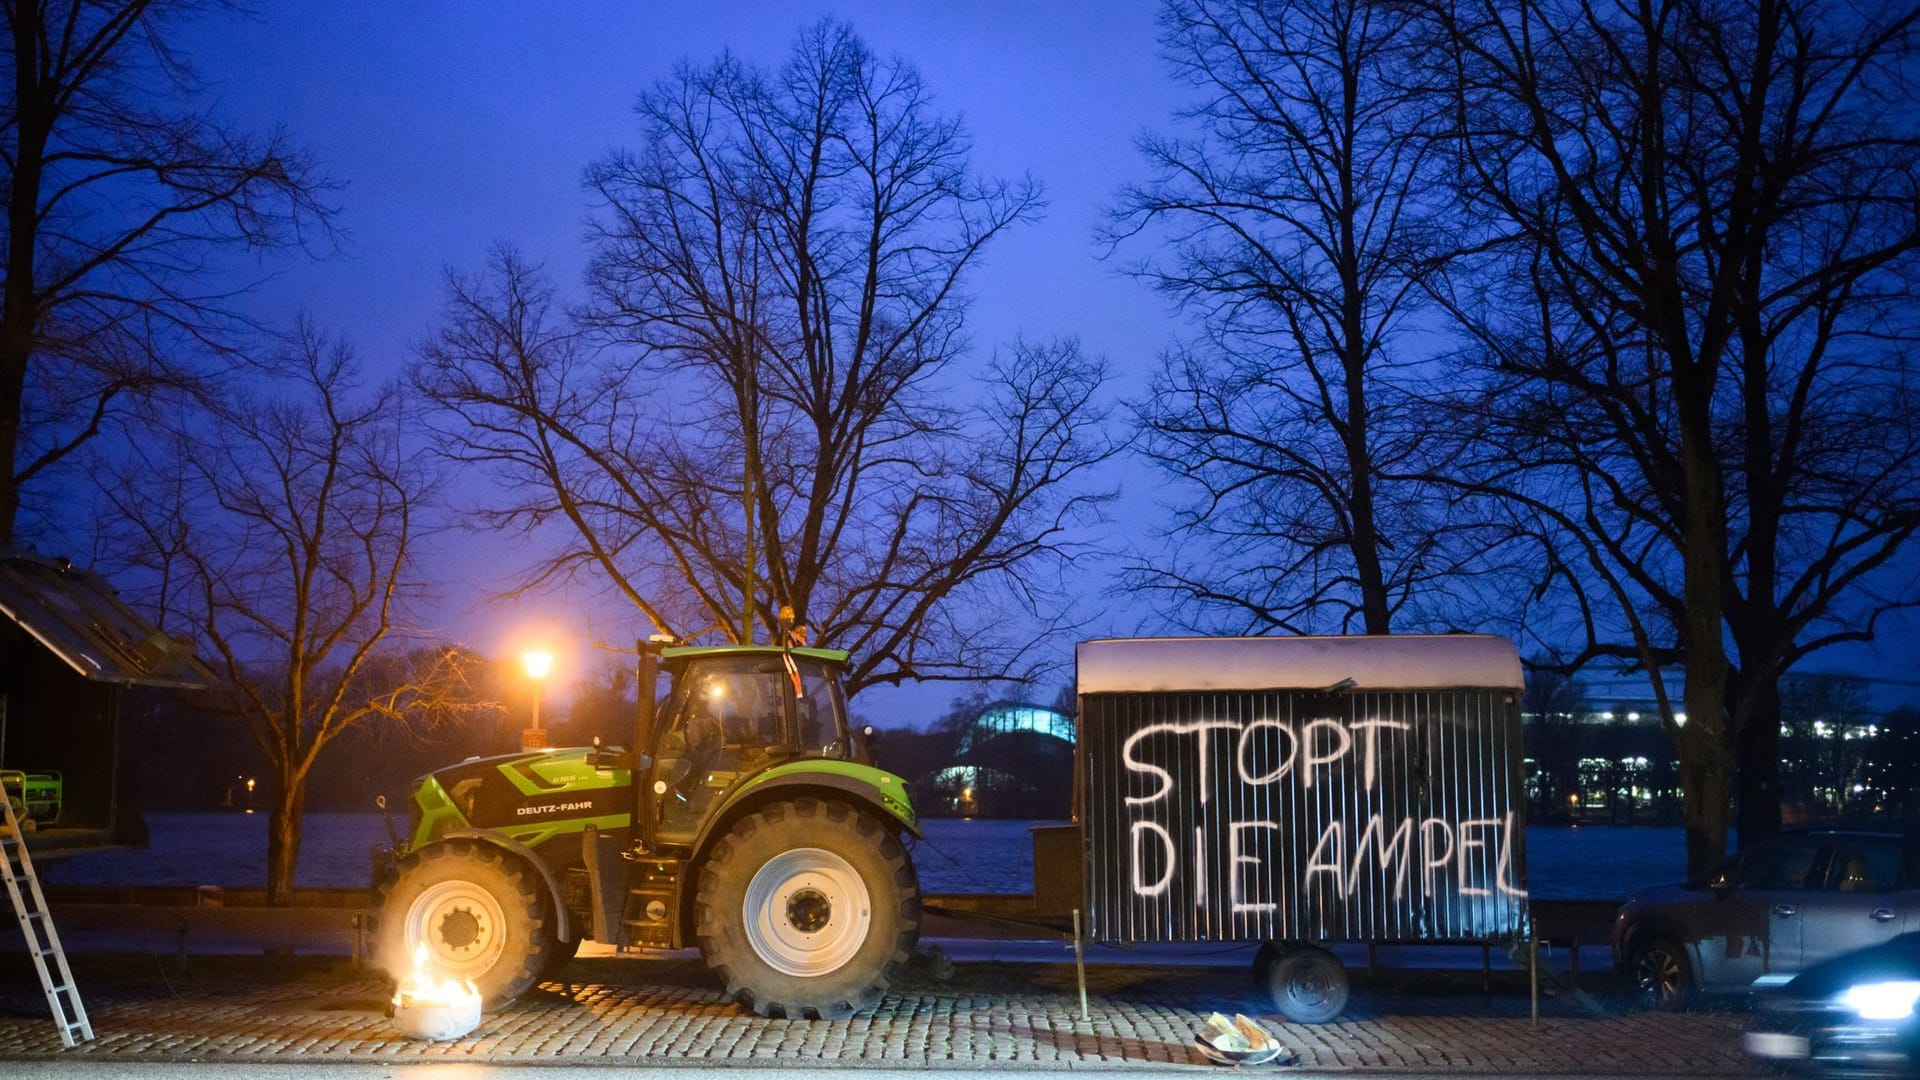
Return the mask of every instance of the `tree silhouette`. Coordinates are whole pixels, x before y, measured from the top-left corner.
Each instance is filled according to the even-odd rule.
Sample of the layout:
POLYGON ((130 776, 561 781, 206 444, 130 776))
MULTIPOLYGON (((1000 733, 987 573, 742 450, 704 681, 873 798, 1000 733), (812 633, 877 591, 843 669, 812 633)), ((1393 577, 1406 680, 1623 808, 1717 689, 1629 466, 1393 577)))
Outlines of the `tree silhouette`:
POLYGON ((361 393, 347 348, 303 326, 283 355, 223 403, 219 413, 166 448, 147 448, 136 467, 144 474, 171 478, 170 484, 116 482, 107 493, 128 525, 122 543, 130 561, 146 564, 160 611, 197 626, 202 648, 225 678, 221 706, 244 723, 272 771, 269 801, 268 892, 271 903, 290 903, 309 779, 319 756, 343 731, 372 720, 424 726, 491 708, 471 692, 470 676, 481 672, 485 662, 458 648, 423 644, 407 632, 402 615, 423 588, 415 560, 425 525, 422 507, 433 480, 398 436, 405 421, 393 392, 361 393))
POLYGON ((594 163, 587 184, 603 205, 592 232, 591 302, 577 320, 560 310, 538 269, 502 250, 482 276, 454 275, 443 325, 423 349, 415 382, 444 409, 437 422, 454 459, 486 465, 500 478, 487 520, 529 530, 553 520, 567 536, 529 586, 586 574, 631 605, 655 632, 736 641, 771 640, 784 607, 822 643, 853 651, 849 689, 902 680, 1023 676, 1029 639, 1008 628, 1065 609, 1052 579, 1081 546, 1101 499, 1084 488, 1086 471, 1114 451, 1096 395, 1105 372, 1072 342, 1015 343, 974 379, 964 372, 964 278, 990 240, 1037 212, 1035 186, 981 181, 967 170, 968 143, 958 123, 937 114, 911 65, 878 59, 844 26, 824 21, 803 33, 786 66, 769 73, 728 58, 681 69, 639 99, 644 148, 594 163))
POLYGON ((331 211, 320 201, 330 185, 282 133, 257 138, 231 129, 198 105, 193 71, 168 41, 179 21, 209 5, 161 0, 22 0, 5 5, 7 47, 0 50, 1 77, 10 91, 0 105, 0 186, 6 197, 4 284, 0 284, 0 545, 13 543, 24 487, 47 478, 86 444, 164 394, 199 389, 234 346, 233 278, 210 273, 221 248, 256 253, 326 235, 331 211))
POLYGON ((1474 3, 1420 5, 1435 36, 1429 58, 1452 86, 1451 171, 1471 212, 1460 226, 1486 253, 1444 296, 1485 362, 1480 427, 1460 471, 1533 516, 1558 547, 1546 578, 1575 588, 1590 658, 1615 658, 1649 674, 1681 761, 1691 871, 1705 871, 1724 851, 1735 763, 1740 765, 1743 843, 1778 825, 1778 679, 1792 664, 1833 643, 1870 639, 1883 613, 1916 600, 1905 577, 1885 572, 1920 524, 1920 435, 1909 363, 1920 280, 1920 146, 1894 101, 1910 100, 1919 11, 1908 5, 1679 0, 1632 7, 1567 0, 1474 3), (1665 672, 1683 665, 1685 690, 1676 695, 1665 672))
POLYGON ((1184 114, 1188 137, 1143 140, 1153 179, 1122 194, 1108 242, 1161 245, 1134 269, 1198 322, 1200 336, 1171 350, 1136 413, 1146 456, 1194 493, 1176 507, 1173 549, 1133 567, 1129 584, 1170 601, 1167 609, 1199 628, 1251 632, 1387 632, 1412 609, 1436 617, 1440 588, 1489 555, 1486 539, 1464 544, 1444 493, 1430 483, 1440 433, 1419 421, 1417 386, 1432 373, 1417 328, 1426 299, 1423 282, 1438 269, 1450 241, 1437 215, 1449 207, 1431 154, 1433 100, 1409 82, 1418 28, 1407 8, 1366 2, 1175 0, 1161 16, 1165 52, 1178 79, 1198 91, 1198 102, 1184 114))

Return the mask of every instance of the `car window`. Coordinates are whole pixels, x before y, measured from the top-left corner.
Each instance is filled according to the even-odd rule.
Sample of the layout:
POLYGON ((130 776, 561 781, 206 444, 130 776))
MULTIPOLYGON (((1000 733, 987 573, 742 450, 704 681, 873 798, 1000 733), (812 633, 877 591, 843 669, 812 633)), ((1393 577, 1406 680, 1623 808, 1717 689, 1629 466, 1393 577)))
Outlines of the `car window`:
POLYGON ((1757 846, 1742 857, 1730 876, 1730 881, 1738 889, 1804 889, 1813 887, 1815 880, 1813 872, 1821 849, 1821 842, 1810 838, 1789 838, 1757 846))
POLYGON ((1843 838, 1837 842, 1830 870, 1828 888, 1835 891, 1848 892, 1879 892, 1892 890, 1898 881, 1901 859, 1900 843, 1892 838, 1843 838))

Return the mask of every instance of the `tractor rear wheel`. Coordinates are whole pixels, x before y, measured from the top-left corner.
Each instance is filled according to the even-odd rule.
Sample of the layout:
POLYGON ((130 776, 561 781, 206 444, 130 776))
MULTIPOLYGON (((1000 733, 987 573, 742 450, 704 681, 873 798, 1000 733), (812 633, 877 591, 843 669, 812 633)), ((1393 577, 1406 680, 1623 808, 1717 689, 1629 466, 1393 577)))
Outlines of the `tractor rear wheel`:
POLYGON ((707 964, 724 979, 730 996, 762 1017, 822 1018, 848 1015, 875 1002, 909 960, 917 942, 920 912, 917 876, 898 837, 872 817, 841 801, 802 798, 769 805, 740 820, 714 847, 700 869, 695 932, 707 964))
POLYGON ((489 1007, 517 998, 537 982, 556 947, 548 901, 533 870, 495 846, 468 840, 454 840, 431 845, 405 856, 377 898, 373 944, 374 962, 398 981, 412 972, 417 959, 424 960, 430 978, 472 981, 489 1007))

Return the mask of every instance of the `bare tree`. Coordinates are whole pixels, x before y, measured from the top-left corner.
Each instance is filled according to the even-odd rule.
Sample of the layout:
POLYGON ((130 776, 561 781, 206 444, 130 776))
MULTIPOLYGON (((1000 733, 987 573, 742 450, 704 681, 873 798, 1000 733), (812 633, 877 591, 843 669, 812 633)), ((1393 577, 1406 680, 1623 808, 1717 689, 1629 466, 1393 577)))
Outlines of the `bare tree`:
POLYGON ((1737 748, 1743 786, 1743 843, 1778 823, 1778 678, 1791 665, 1820 647, 1870 638, 1882 613, 1915 600, 1904 579, 1885 573, 1920 521, 1920 439, 1911 387, 1920 203, 1920 146, 1896 102, 1911 102, 1916 8, 1765 0, 1673 0, 1634 7, 1569 0, 1511 3, 1425 5, 1444 42, 1436 57, 1454 83, 1455 172, 1494 247, 1497 271, 1474 277, 1449 305, 1482 346, 1493 380, 1484 402, 1489 456, 1470 470, 1538 515, 1566 546, 1553 572, 1590 587, 1582 597, 1590 656, 1620 657, 1650 673, 1681 760, 1691 870, 1704 870, 1723 850, 1737 748), (1684 665, 1683 710, 1660 672, 1684 665))
POLYGON ((1423 375, 1417 328, 1423 287, 1446 248, 1432 215, 1446 206, 1430 160, 1429 98, 1410 86, 1413 28, 1407 9, 1360 0, 1173 0, 1161 14, 1165 52, 1176 74, 1201 95, 1186 115, 1192 137, 1142 141, 1156 176, 1123 194, 1110 240, 1162 240, 1167 247, 1136 270, 1197 319, 1203 337, 1171 351, 1138 413, 1147 456, 1198 491, 1177 513, 1178 555, 1150 560, 1132 575, 1137 587, 1169 595, 1207 623, 1247 631, 1386 633, 1438 581, 1462 569, 1444 498, 1421 479, 1435 453, 1407 388, 1423 375))
POLYGON ((327 230, 330 210, 320 201, 328 184, 281 133, 258 139, 233 130, 197 106, 194 74, 168 41, 179 21, 212 5, 180 0, 11 0, 4 6, 9 37, 0 59, 8 92, 0 106, 0 163, 6 200, 4 285, 0 285, 0 543, 13 543, 24 488, 46 477, 90 441, 164 392, 195 388, 209 371, 208 360, 230 349, 236 317, 227 304, 237 279, 217 272, 221 248, 258 251, 299 243, 310 229, 327 230))
POLYGON ((432 483, 400 438, 402 423, 392 392, 362 393, 347 349, 304 327, 263 388, 234 394, 216 415, 181 438, 171 454, 144 454, 139 469, 175 477, 172 485, 116 484, 108 495, 136 531, 127 549, 149 560, 169 614, 192 621, 226 682, 226 705, 244 721, 275 775, 269 821, 268 892, 272 903, 290 903, 309 776, 319 755, 345 730, 373 719, 424 725, 486 707, 469 692, 468 676, 483 664, 460 649, 422 644, 400 620, 422 587, 414 562, 423 531, 422 503, 432 483))
POLYGON ((604 206, 592 230, 591 302, 580 323, 558 311, 538 271, 504 252, 482 277, 454 276, 444 326, 424 348, 416 382, 440 404, 450 453, 498 469, 503 498, 487 508, 497 524, 526 528, 561 521, 572 538, 541 569, 534 586, 582 573, 607 584, 659 632, 742 641, 771 638, 782 606, 826 643, 855 652, 852 688, 911 679, 1025 675, 1024 643, 1009 627, 1057 614, 1048 575, 1065 566, 1100 500, 1081 486, 1087 470, 1112 452, 1095 397, 1104 372, 1071 342, 1016 343, 977 378, 964 373, 964 277, 991 239, 1037 212, 1035 187, 978 181, 967 169, 968 141, 956 121, 939 116, 911 65, 875 58, 846 27, 826 21, 806 31, 779 72, 755 71, 730 58, 679 71, 639 99, 644 148, 595 163, 587 182, 604 206))

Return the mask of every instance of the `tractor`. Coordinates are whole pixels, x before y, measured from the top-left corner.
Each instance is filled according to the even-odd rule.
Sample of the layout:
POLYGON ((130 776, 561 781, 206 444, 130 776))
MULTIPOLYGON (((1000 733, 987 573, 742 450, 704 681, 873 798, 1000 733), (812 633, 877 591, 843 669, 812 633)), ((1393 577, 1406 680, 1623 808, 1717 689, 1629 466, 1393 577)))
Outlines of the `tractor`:
POLYGON ((870 761, 871 729, 851 729, 842 688, 847 652, 793 645, 672 646, 648 641, 639 646, 639 689, 632 748, 595 745, 471 759, 419 778, 411 787, 407 829, 377 863, 372 958, 397 980, 423 959, 436 976, 471 981, 491 1005, 510 1000, 560 973, 586 939, 644 951, 697 947, 735 1001, 763 1017, 841 1017, 871 1005, 897 976, 916 946, 921 912, 918 879, 906 844, 921 833, 903 781, 870 761), (661 670, 672 678, 664 704, 654 702, 661 670))

